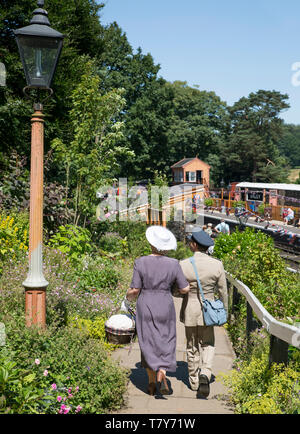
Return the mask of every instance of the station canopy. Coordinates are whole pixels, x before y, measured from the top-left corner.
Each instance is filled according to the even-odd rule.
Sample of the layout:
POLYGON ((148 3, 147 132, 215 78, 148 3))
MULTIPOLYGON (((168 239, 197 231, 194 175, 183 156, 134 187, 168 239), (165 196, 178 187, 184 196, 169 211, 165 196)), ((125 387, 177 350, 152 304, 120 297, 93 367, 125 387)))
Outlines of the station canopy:
POLYGON ((245 182, 241 182, 237 184, 236 183, 236 188, 247 188, 256 189, 277 190, 281 190, 296 191, 300 191, 300 184, 296 184, 276 183, 259 183, 245 182))

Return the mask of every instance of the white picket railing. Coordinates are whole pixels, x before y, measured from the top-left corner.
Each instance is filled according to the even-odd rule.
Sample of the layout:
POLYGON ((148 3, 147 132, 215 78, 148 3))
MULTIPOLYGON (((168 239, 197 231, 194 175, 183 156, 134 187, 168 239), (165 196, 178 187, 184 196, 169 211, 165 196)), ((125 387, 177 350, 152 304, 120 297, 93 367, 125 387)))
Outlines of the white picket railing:
MULTIPOLYGON (((250 339, 250 332, 257 328, 257 323, 253 319, 253 311, 260 322, 271 336, 270 355, 270 363, 275 362, 279 363, 282 362, 287 363, 288 349, 289 344, 299 349, 300 349, 300 328, 277 320, 265 309, 257 298, 247 286, 242 282, 235 278, 229 273, 225 271, 230 290, 231 290, 231 284, 233 288, 232 299, 232 313, 234 313, 236 304, 239 298, 238 294, 243 295, 247 301, 247 335, 250 339)), ((296 272, 292 268, 291 272, 296 272)))

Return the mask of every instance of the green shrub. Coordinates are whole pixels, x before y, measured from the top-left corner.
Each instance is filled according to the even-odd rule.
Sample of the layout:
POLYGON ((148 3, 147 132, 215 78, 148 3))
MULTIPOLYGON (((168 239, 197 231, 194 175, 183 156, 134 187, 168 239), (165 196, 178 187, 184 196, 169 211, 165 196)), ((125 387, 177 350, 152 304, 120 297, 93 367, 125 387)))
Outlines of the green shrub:
POLYGON ((49 243, 52 246, 58 249, 62 252, 67 254, 70 259, 71 260, 76 262, 86 254, 90 253, 92 251, 91 236, 90 232, 86 229, 75 225, 68 224, 64 226, 59 226, 57 233, 50 238, 49 243))
POLYGON ((232 207, 237 208, 239 207, 240 209, 241 207, 244 208, 245 206, 245 201, 241 201, 242 200, 238 201, 234 201, 231 203, 232 207))
POLYGON ((170 251, 168 254, 169 257, 175 258, 179 260, 182 260, 187 258, 193 255, 189 247, 182 242, 180 241, 177 242, 177 247, 176 251, 170 251))
MULTIPOLYGON (((109 358, 105 349, 99 340, 91 339, 85 330, 79 330, 73 327, 63 327, 57 328, 53 325, 48 326, 46 330, 42 331, 33 327, 29 329, 24 326, 24 321, 16 318, 14 322, 6 322, 6 350, 7 357, 13 360, 19 371, 15 374, 22 378, 27 371, 31 374, 30 396, 35 396, 32 400, 35 409, 23 406, 21 412, 55 413, 64 412, 76 413, 80 407, 80 413, 104 413, 119 408, 123 403, 123 395, 126 389, 127 372, 109 358)), ((9 398, 11 402, 19 400, 20 389, 13 389, 9 398)), ((14 407, 10 412, 16 412, 18 408, 14 407)), ((4 349, 0 349, 0 358, 2 353, 4 349)))
POLYGON ((281 258, 278 249, 274 248, 274 243, 272 238, 260 232, 256 233, 253 229, 247 228, 243 233, 237 230, 230 235, 221 234, 215 241, 214 256, 222 260, 225 269, 235 277, 247 285, 256 296, 264 307, 275 317, 282 320, 288 316, 296 318, 299 313, 300 295, 300 282, 299 275, 293 274, 287 271, 285 261, 281 258))
POLYGON ((208 198, 204 199, 204 205, 207 207, 213 206, 214 201, 213 200, 212 198, 208 198))
POLYGON ((45 399, 49 401, 52 398, 46 394, 44 389, 38 383, 36 380, 36 374, 29 370, 22 370, 17 367, 17 363, 12 361, 5 355, 5 351, 0 352, 0 413, 39 413, 38 409, 45 399))
POLYGON ((0 275, 2 272, 4 262, 15 260, 19 258, 24 258, 27 251, 28 251, 29 241, 28 225, 26 223, 25 219, 24 214, 21 213, 19 219, 14 215, 0 214, 0 275))
POLYGON ((105 252, 115 253, 115 254, 124 256, 124 255, 128 254, 128 245, 127 238, 122 238, 118 233, 110 232, 106 232, 101 238, 99 242, 99 247, 105 252))
POLYGON ((116 289, 118 282, 121 277, 120 273, 117 268, 117 263, 110 259, 102 257, 95 258, 85 257, 83 261, 72 271, 72 281, 76 282, 76 286, 77 290, 95 292, 100 292, 110 294, 116 289))
POLYGON ((68 323, 73 327, 86 331, 89 337, 99 340, 102 344, 106 350, 111 351, 117 348, 119 346, 108 342, 106 338, 105 327, 105 322, 107 318, 105 317, 98 317, 93 320, 75 317, 68 319, 68 323))
POLYGON ((254 355, 249 362, 240 362, 236 370, 231 371, 230 373, 221 375, 225 384, 229 389, 230 397, 235 406, 236 413, 265 414, 287 414, 300 413, 300 400, 299 396, 300 388, 299 383, 300 377, 298 368, 293 366, 286 367, 281 364, 273 364, 269 370, 267 351, 258 357, 254 355))

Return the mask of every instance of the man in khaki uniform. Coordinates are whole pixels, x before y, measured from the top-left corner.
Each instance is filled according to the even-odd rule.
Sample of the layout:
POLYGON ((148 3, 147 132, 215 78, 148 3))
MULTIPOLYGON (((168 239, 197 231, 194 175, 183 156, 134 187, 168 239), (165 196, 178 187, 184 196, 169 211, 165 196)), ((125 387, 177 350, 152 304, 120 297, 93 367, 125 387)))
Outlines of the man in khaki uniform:
MULTIPOLYGON (((184 274, 190 286, 190 291, 183 298, 180 314, 180 321, 184 323, 187 343, 187 355, 189 378, 191 389, 197 391, 197 398, 206 398, 209 394, 209 384, 211 377, 215 347, 214 326, 205 326, 203 319, 201 295, 199 290, 195 273, 192 265, 188 258, 179 262, 184 274)), ((222 262, 209 256, 205 253, 214 243, 210 236, 205 232, 201 230, 197 232, 193 232, 189 238, 190 247, 194 254, 195 262, 205 298, 212 300, 214 299, 214 294, 217 293, 217 298, 221 299, 228 312, 228 297, 226 279, 222 262)))

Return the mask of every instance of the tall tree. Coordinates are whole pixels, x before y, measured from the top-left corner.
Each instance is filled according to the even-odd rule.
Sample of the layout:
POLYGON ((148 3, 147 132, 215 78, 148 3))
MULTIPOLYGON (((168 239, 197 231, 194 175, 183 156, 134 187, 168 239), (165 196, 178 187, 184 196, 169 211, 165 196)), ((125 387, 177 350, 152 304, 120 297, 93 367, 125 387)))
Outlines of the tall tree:
MULTIPOLYGON (((46 122, 45 137, 45 150, 49 150, 51 140, 58 135, 65 136, 68 132, 67 116, 71 106, 71 93, 78 82, 81 74, 80 55, 85 54, 92 57, 100 54, 103 50, 103 28, 100 24, 98 14, 104 4, 97 4, 96 0, 70 0, 66 3, 59 0, 45 1, 45 7, 49 14, 51 26, 65 35, 64 46, 53 83, 54 95, 45 105, 46 122)), ((36 6, 36 0, 18 0, 14 1, 0 0, 0 60, 6 67, 6 87, 0 87, 0 152, 2 156, 16 150, 20 155, 30 156, 30 115, 32 111, 32 102, 24 97, 22 90, 26 83, 14 35, 12 30, 29 25, 33 10, 36 6)))
POLYGON ((278 143, 278 148, 282 156, 285 156, 288 160, 292 168, 293 167, 300 166, 300 125, 288 124, 283 124, 283 131, 282 136, 278 143))
MULTIPOLYGON (((167 84, 173 89, 174 94, 174 98, 173 102, 174 108, 168 132, 168 149, 171 150, 170 155, 172 158, 171 164, 185 157, 192 157, 198 155, 199 158, 209 163, 215 161, 219 161, 219 157, 221 150, 225 145, 225 138, 229 123, 229 118, 226 103, 222 101, 214 92, 207 92, 194 87, 189 87, 186 82, 174 81, 176 82, 167 84)), ((213 174, 215 183, 219 180, 220 173, 217 169, 213 174)))
POLYGON ((55 152, 55 156, 59 163, 65 167, 67 192, 71 191, 69 198, 74 210, 74 223, 78 223, 81 217, 84 217, 84 223, 87 217, 95 214, 96 204, 96 193, 100 186, 104 184, 110 185, 114 179, 114 175, 118 166, 117 158, 131 153, 124 147, 119 146, 122 133, 123 123, 115 121, 116 116, 124 106, 123 89, 114 89, 104 94, 100 90, 100 79, 95 70, 95 64, 91 61, 86 61, 85 70, 78 85, 72 93, 72 108, 70 112, 70 122, 72 130, 72 140, 67 143, 58 138, 52 141, 52 146, 55 152))
POLYGON ((283 121, 279 117, 280 112, 290 106, 287 102, 288 96, 276 91, 259 90, 255 93, 251 93, 247 98, 243 97, 229 109, 231 117, 231 132, 229 136, 228 145, 227 149, 223 149, 223 157, 226 167, 226 178, 231 181, 250 180, 254 182, 262 181, 271 182, 282 182, 286 179, 287 173, 285 169, 286 161, 280 157, 277 146, 283 130, 283 121))

